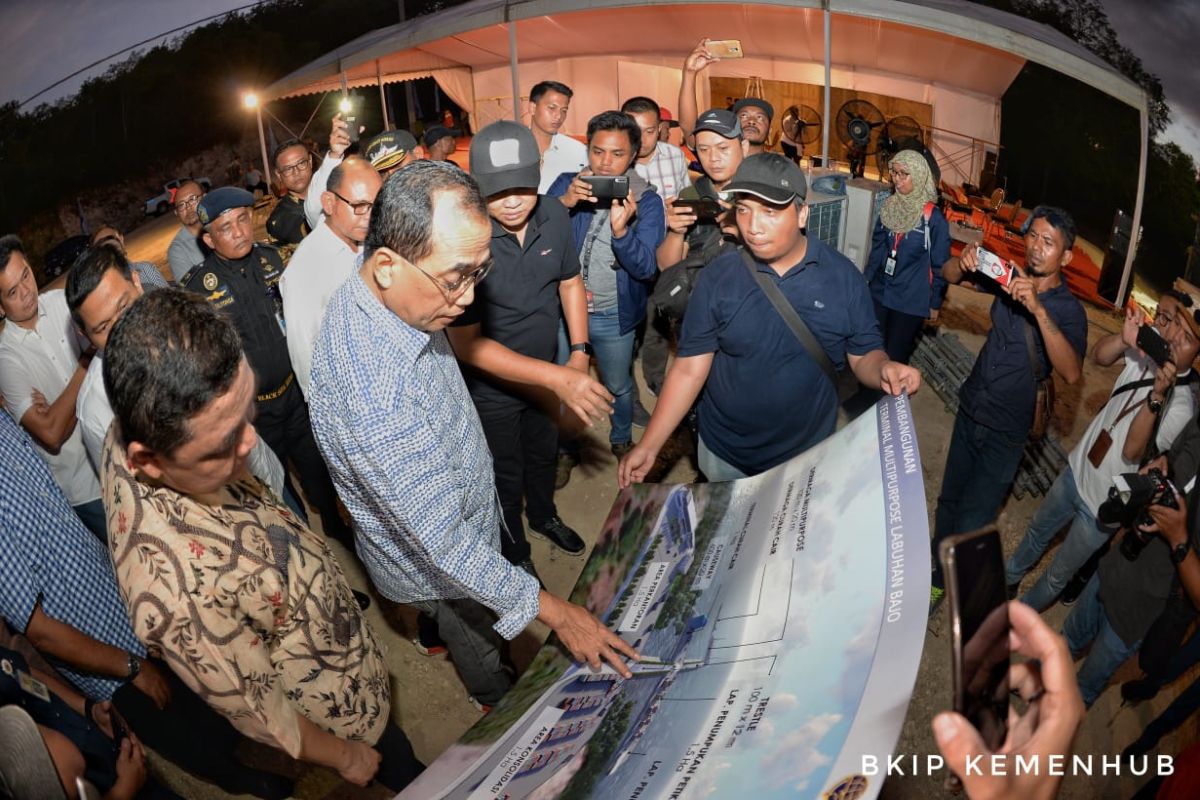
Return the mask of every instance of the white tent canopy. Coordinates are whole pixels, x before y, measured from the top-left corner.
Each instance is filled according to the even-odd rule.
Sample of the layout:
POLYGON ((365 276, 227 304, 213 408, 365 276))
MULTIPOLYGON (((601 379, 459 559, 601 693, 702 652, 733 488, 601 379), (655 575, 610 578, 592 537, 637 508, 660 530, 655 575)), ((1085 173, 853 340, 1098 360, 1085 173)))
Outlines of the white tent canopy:
MULTIPOLYGON (((1140 115, 1144 134, 1133 220, 1135 231, 1140 221, 1148 131, 1146 92, 1098 57, 1052 28, 966 0, 800 0, 735 4, 682 0, 659 0, 635 4, 626 0, 476 0, 441 12, 373 31, 323 56, 271 85, 260 94, 264 101, 338 89, 432 77, 459 106, 471 111, 475 128, 501 118, 519 117, 525 107, 520 96, 539 80, 558 79, 576 90, 564 129, 580 134, 591 116, 637 94, 654 97, 674 108, 684 56, 704 37, 740 39, 747 58, 714 63, 708 76, 791 81, 881 94, 932 105, 934 153, 953 152, 972 140, 999 142, 1000 99, 1028 59, 1054 69, 1127 103, 1140 115)), ((950 180, 977 179, 976 172, 945 175, 950 180)), ((1121 290, 1123 295, 1133 257, 1131 249, 1121 290)), ((707 92, 707 81, 698 81, 701 92, 707 92)), ((822 110, 827 123, 833 108, 822 110)))

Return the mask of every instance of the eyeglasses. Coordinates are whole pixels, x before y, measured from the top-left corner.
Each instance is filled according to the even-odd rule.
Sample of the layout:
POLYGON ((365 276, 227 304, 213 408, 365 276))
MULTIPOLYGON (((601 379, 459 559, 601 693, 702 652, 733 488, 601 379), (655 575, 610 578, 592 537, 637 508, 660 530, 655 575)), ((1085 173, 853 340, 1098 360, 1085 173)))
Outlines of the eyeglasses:
POLYGON ((457 280, 451 283, 447 283, 435 277, 418 265, 410 261, 408 262, 432 282, 443 295, 447 303, 451 304, 469 288, 482 281, 491 270, 495 261, 490 260, 481 267, 469 273, 464 274, 457 280))
POLYGON ((177 200, 176 205, 177 208, 189 209, 197 206, 201 199, 201 195, 197 195, 184 200, 177 200))
POLYGON ((335 191, 330 190, 333 195, 350 207, 354 215, 359 216, 365 215, 369 213, 373 206, 373 202, 353 202, 345 198, 335 191))
POLYGON ((297 174, 311 169, 311 159, 307 157, 290 165, 279 167, 276 171, 281 175, 288 175, 297 174))
POLYGON ((889 173, 893 178, 898 179, 905 179, 911 177, 911 173, 895 168, 889 168, 889 173))

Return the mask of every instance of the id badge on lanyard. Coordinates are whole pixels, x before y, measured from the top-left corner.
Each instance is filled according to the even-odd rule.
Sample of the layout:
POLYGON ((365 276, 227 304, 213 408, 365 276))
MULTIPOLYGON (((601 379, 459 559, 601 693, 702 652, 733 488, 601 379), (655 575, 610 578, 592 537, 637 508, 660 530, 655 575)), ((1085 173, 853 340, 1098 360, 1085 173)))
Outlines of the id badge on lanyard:
POLYGON ((896 257, 900 243, 903 238, 903 234, 897 233, 890 254, 885 263, 885 275, 892 276, 895 274, 896 266, 896 257))

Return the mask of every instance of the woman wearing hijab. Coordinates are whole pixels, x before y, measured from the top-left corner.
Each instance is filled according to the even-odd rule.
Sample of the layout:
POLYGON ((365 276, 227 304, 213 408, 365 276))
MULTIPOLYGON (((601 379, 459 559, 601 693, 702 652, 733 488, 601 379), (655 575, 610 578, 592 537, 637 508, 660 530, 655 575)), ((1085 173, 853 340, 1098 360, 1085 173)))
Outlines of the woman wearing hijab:
POLYGON ((889 169, 894 191, 883 203, 873 236, 872 247, 864 273, 870 287, 884 347, 890 359, 907 364, 923 322, 941 306, 945 283, 941 274, 942 267, 950 257, 949 223, 937 205, 937 189, 928 164, 921 154, 912 150, 903 150, 891 159, 889 169))

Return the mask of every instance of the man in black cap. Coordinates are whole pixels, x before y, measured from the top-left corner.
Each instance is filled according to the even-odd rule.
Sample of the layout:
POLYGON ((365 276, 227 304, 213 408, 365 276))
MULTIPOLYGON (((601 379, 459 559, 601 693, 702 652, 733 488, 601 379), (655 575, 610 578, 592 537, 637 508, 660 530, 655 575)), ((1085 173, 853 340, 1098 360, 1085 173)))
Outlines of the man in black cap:
POLYGON ((320 514, 324 532, 353 548, 351 532, 339 513, 333 485, 312 434, 307 405, 296 383, 288 353, 281 297, 278 286, 284 267, 276 248, 254 242, 250 208, 254 202, 253 194, 234 187, 223 187, 206 194, 197 211, 204 228, 203 241, 212 250, 202 265, 189 272, 180 282, 182 288, 203 294, 211 305, 229 315, 237 328, 256 381, 257 417, 254 424, 258 432, 285 465, 292 460, 305 495, 320 514))
POLYGON ((916 369, 889 360, 882 346, 870 294, 856 267, 846 258, 803 231, 808 219, 806 179, 797 166, 783 156, 768 153, 746 158, 723 194, 734 199, 734 216, 745 247, 723 253, 701 273, 684 320, 678 350, 652 418, 641 441, 620 461, 619 478, 622 487, 641 480, 653 465, 658 452, 700 394, 698 458, 701 470, 710 481, 730 480, 761 473, 812 447, 835 432, 838 402, 833 371, 847 365, 862 384, 894 394, 917 392, 922 379, 916 369), (822 351, 811 353, 772 304, 768 290, 790 305, 818 342, 822 351))
POLYGON ((767 143, 774 111, 770 103, 760 98, 750 97, 737 101, 731 110, 737 117, 742 128, 744 138, 748 145, 748 155, 754 155, 767 152, 767 143))
POLYGON ((491 223, 492 277, 475 288, 476 299, 447 330, 457 357, 467 366, 466 377, 492 455, 497 488, 508 533, 501 537, 501 553, 512 563, 534 572, 521 518, 523 499, 531 530, 572 555, 582 554, 585 544, 559 517, 553 500, 558 438, 553 416, 560 400, 588 425, 610 413, 611 394, 590 375, 587 300, 568 214, 562 204, 539 197, 540 157, 532 131, 513 121, 498 121, 486 127, 473 138, 470 148, 470 170, 486 200, 491 223), (559 318, 565 318, 572 345, 566 367, 555 364, 559 318))
POLYGON ((652 320, 648 320, 642 351, 642 368, 648 387, 657 395, 661 390, 665 378, 671 343, 675 338, 699 270, 711 263, 726 247, 723 232, 736 237, 736 227, 726 212, 730 206, 720 199, 719 192, 730 182, 746 155, 748 147, 736 116, 727 109, 710 109, 700 116, 692 133, 695 151, 705 174, 681 192, 679 197, 665 200, 667 235, 656 251, 659 266, 663 271, 651 296, 652 320), (698 209, 692 205, 677 204, 676 200, 693 201, 709 200, 709 208, 698 209), (708 212, 721 208, 723 212, 715 216, 708 212))
POLYGON ((266 223, 267 231, 277 245, 297 245, 311 230, 305 218, 304 203, 313 176, 312 165, 312 155, 303 143, 293 138, 282 143, 275 149, 272 159, 276 173, 287 194, 278 201, 266 223))
POLYGON ((451 162, 450 155, 456 150, 456 142, 454 136, 454 132, 442 125, 435 125, 428 128, 424 133, 423 140, 428 160, 451 162))
MULTIPOLYGON (((772 105, 764 99, 749 96, 734 103, 731 109, 740 122, 744 138, 749 143, 749 156, 767 152, 766 142, 774 112, 772 105)), ((692 130, 697 121, 698 109, 696 98, 696 85, 697 75, 712 63, 720 59, 709 51, 707 38, 701 41, 685 60, 679 96, 680 125, 686 130, 692 130)))

